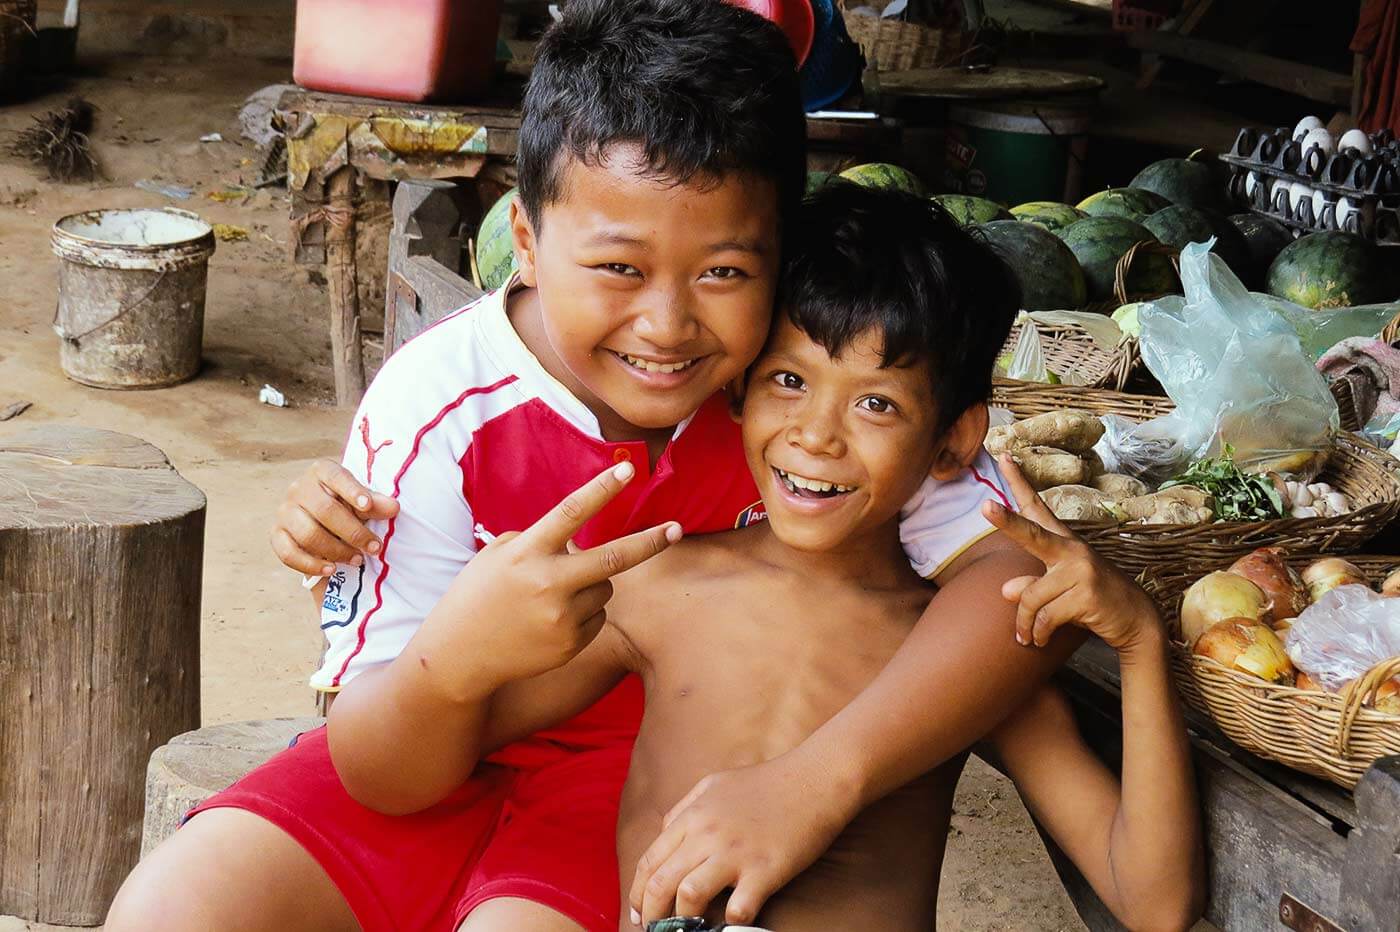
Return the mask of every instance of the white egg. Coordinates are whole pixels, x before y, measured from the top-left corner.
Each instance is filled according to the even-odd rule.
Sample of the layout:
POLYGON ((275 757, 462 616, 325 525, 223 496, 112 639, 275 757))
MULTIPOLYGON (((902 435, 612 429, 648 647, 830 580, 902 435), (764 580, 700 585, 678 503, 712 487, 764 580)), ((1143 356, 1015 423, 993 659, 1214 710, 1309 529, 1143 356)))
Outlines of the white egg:
POLYGON ((1312 202, 1313 219, 1314 225, 1321 225, 1321 221, 1323 208, 1326 202, 1324 190, 1314 190, 1311 198, 1312 202))
POLYGON ((1359 204, 1353 199, 1349 197, 1343 197, 1339 199, 1336 209, 1336 215, 1337 225, 1339 229, 1344 229, 1348 219, 1359 212, 1359 204))
POLYGON ((1311 187, 1300 182, 1294 182, 1289 185, 1289 196, 1290 212, 1296 214, 1296 212, 1303 201, 1312 197, 1313 191, 1311 187))
POLYGON ((1293 131, 1292 138, 1296 140, 1302 139, 1309 131, 1324 127, 1325 124, 1316 116, 1309 115, 1304 117, 1298 122, 1293 131))
POLYGON ((1336 150, 1334 138, 1325 128, 1319 127, 1308 131, 1304 136, 1301 142, 1301 146, 1304 154, 1315 145, 1320 147, 1325 155, 1332 155, 1336 150))
POLYGON ((1363 130, 1354 128, 1343 134, 1338 144, 1338 149, 1343 151, 1349 148, 1353 148, 1359 151, 1361 155, 1366 156, 1373 154, 1374 149, 1369 137, 1363 130))
POLYGON ((1260 184, 1260 179, 1257 172, 1250 172, 1246 175, 1245 184, 1245 190, 1246 196, 1252 199, 1256 188, 1260 184))

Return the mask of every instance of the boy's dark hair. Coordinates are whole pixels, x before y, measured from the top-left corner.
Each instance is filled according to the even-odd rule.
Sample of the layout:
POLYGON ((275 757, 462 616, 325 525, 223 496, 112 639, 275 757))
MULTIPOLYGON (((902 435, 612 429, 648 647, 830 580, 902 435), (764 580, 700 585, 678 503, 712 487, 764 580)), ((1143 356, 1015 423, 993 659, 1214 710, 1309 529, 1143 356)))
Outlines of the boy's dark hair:
POLYGON ((992 369, 1021 305, 1020 286, 1013 272, 989 245, 965 231, 938 205, 927 198, 839 181, 825 185, 805 201, 784 245, 788 258, 779 299, 791 322, 835 357, 861 334, 875 327, 883 334, 883 366, 929 361, 940 432, 947 429, 971 406, 990 397, 992 369))
POLYGON ((541 39, 523 104, 517 157, 520 200, 532 222, 539 224, 542 207, 560 198, 566 156, 594 165, 615 142, 640 144, 648 174, 675 183, 708 182, 739 172, 775 182, 784 218, 799 204, 805 184, 805 121, 794 55, 779 27, 753 13, 719 0, 569 0, 562 17, 541 39))

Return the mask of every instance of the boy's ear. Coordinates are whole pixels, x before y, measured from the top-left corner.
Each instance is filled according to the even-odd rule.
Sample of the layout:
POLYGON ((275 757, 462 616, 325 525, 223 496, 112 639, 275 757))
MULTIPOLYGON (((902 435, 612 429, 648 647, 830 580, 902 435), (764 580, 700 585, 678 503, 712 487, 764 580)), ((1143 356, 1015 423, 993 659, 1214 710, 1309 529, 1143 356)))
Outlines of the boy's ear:
POLYGON ((727 393, 729 401, 729 412, 732 419, 737 423, 741 422, 747 381, 745 373, 732 380, 727 387, 727 393))
POLYGON ((976 459, 985 441, 989 425, 989 413, 986 403, 977 403, 965 411, 945 433, 942 446, 929 473, 934 479, 945 482, 954 480, 976 459))
POLYGON ((537 286, 535 255, 537 239, 528 215, 517 196, 511 201, 509 218, 512 234, 513 247, 516 259, 519 277, 523 285, 533 288, 537 286))

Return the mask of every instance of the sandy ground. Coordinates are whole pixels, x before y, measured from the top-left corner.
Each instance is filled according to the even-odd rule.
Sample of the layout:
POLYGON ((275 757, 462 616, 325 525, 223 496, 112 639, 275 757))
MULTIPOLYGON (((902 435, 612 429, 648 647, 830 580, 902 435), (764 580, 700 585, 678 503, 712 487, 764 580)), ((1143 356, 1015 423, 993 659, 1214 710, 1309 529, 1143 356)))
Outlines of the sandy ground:
MULTIPOLYGON (((313 699, 304 682, 317 659, 320 641, 310 604, 295 575, 280 566, 267 545, 267 529, 286 486, 314 457, 339 455, 350 413, 332 406, 325 291, 319 273, 290 261, 284 191, 264 189, 243 203, 220 204, 206 195, 252 177, 253 144, 239 140, 236 111, 247 94, 266 84, 289 80, 289 67, 262 62, 229 61, 197 66, 152 59, 112 63, 30 101, 0 108, 0 140, 77 91, 99 106, 93 140, 105 177, 95 184, 54 184, 29 167, 0 158, 0 274, 5 300, 0 309, 0 409, 17 399, 34 402, 26 414, 0 425, 0 438, 45 422, 81 424, 139 435, 165 451, 179 471, 208 494, 202 628, 202 698, 205 723, 310 713, 313 699), (162 391, 118 392, 85 388, 62 377, 51 319, 55 305, 55 260, 49 246, 49 228, 61 215, 101 207, 161 206, 167 203, 197 211, 209 220, 247 228, 248 241, 221 243, 210 263, 203 370, 195 381, 162 391), (131 187, 139 178, 196 187, 188 201, 172 201, 131 187), (266 382, 285 392, 292 407, 280 409, 258 404, 257 391, 266 382), (227 142, 199 143, 200 135, 220 131, 227 142)), ((959 789, 939 903, 942 927, 960 931, 1083 929, 1011 785, 974 760, 959 789)), ((0 917, 0 932, 30 928, 23 921, 0 917)))

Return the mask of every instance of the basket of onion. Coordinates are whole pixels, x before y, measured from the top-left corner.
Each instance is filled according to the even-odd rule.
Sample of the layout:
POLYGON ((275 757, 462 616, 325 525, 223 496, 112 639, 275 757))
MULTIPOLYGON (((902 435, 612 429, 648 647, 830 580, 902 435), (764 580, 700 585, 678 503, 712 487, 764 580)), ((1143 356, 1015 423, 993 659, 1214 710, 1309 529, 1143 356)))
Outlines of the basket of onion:
POLYGON ((1144 572, 1140 581, 1159 604, 1174 644, 1171 666, 1185 703, 1211 718, 1230 739, 1251 752, 1351 789, 1377 758, 1400 753, 1400 556, 1298 557, 1276 546, 1258 549, 1216 572, 1144 572))

